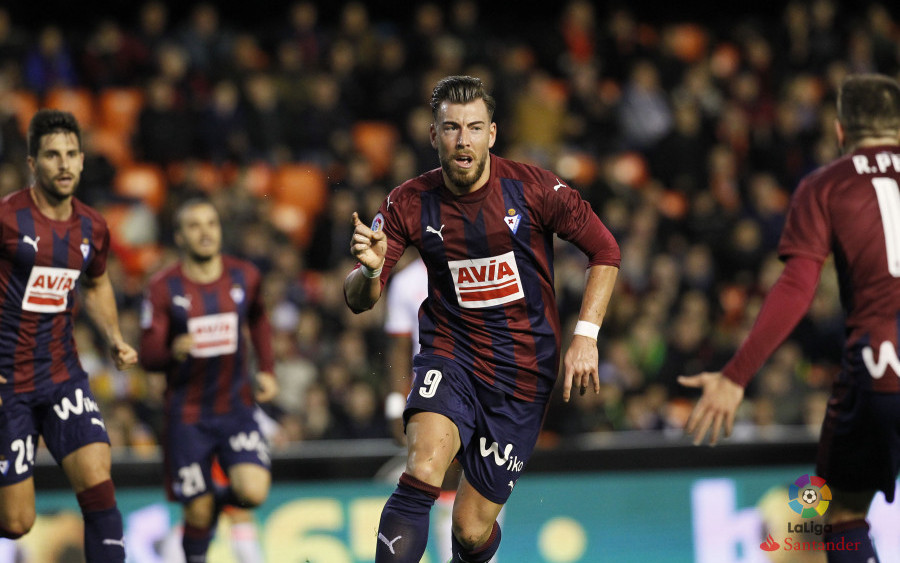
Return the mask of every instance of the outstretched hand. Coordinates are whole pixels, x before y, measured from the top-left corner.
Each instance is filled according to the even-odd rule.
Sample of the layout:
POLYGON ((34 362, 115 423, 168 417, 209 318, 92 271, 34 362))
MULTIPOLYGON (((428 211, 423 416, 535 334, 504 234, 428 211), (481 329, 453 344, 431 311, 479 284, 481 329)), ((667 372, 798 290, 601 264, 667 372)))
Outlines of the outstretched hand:
POLYGON ((361 264, 372 270, 377 270, 382 267, 387 249, 387 238, 381 229, 374 231, 362 223, 359 218, 358 213, 354 212, 352 216, 354 231, 351 241, 351 252, 361 264))
POLYGON ((729 437, 732 433, 736 411, 744 395, 744 388, 723 376, 721 372, 705 372, 694 376, 678 376, 678 382, 683 386, 695 388, 702 388, 702 395, 695 406, 685 427, 685 432, 694 437, 693 443, 698 446, 703 442, 708 432, 710 432, 709 443, 715 445, 723 428, 725 437, 729 437))

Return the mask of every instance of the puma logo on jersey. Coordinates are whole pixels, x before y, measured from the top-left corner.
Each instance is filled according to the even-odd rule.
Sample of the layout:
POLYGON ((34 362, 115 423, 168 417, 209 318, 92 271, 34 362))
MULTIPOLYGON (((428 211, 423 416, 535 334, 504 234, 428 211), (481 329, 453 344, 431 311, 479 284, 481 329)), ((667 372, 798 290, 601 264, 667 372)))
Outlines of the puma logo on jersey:
POLYGON ((558 183, 554 186, 553 187, 554 191, 558 191, 561 187, 568 187, 563 183, 557 178, 556 178, 558 183))
POLYGON ((444 240, 443 237, 441 230, 442 231, 445 225, 442 224, 440 228, 436 230, 431 226, 426 226, 426 232, 431 233, 433 233, 439 236, 442 241, 444 240))
POLYGON ((395 551, 393 545, 395 542, 402 538, 402 535, 395 538, 389 541, 386 536, 379 532, 378 535, 378 539, 386 545, 392 554, 395 554, 395 551))
POLYGON ((189 295, 187 296, 176 295, 172 297, 172 301, 173 305, 181 307, 185 310, 189 311, 191 307, 191 298, 189 295))
POLYGON ((35 253, 39 252, 38 251, 38 243, 40 240, 40 235, 33 239, 30 235, 24 235, 22 239, 24 243, 31 245, 34 249, 35 253))
POLYGON ((511 251, 502 255, 485 258, 453 261, 448 262, 460 308, 482 308, 505 304, 524 298, 524 291, 513 251, 511 251))

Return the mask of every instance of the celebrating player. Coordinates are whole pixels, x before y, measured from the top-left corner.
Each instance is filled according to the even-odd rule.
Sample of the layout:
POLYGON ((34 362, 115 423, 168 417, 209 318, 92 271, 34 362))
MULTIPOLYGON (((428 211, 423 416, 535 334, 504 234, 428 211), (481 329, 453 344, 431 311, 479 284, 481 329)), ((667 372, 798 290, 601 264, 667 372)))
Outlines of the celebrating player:
POLYGON ((839 89, 836 135, 846 155, 804 178, 795 192, 778 251, 785 264, 784 271, 771 289, 747 339, 722 371, 679 378, 683 385, 704 389, 685 427, 699 445, 709 432, 709 442, 715 445, 722 430, 728 436, 748 382, 802 318, 813 299, 822 265, 830 253, 834 253, 847 325, 843 369, 835 380, 819 443, 817 474, 828 482, 834 497, 825 518, 833 526, 826 542, 859 542, 859 551, 828 552, 829 563, 876 561, 865 518, 875 492, 882 489, 888 502, 893 500, 900 461, 900 363, 897 359, 898 329, 900 318, 900 98, 900 86, 892 79, 877 75, 850 75, 839 89))
POLYGON ((184 538, 182 543, 187 563, 204 562, 220 510, 225 504, 248 508, 260 505, 268 495, 270 481, 268 445, 254 416, 254 394, 247 367, 248 355, 242 328, 248 325, 258 361, 256 401, 269 401, 277 392, 269 325, 260 296, 260 274, 252 264, 221 253, 221 226, 217 209, 206 200, 194 199, 183 203, 177 212, 175 240, 181 252, 181 261, 158 273, 149 284, 142 314, 141 363, 149 370, 165 371, 167 378, 166 405, 165 467, 169 496, 184 505, 184 538), (214 456, 228 475, 230 486, 219 489, 214 488, 211 473, 214 456))
POLYGON ((110 243, 108 226, 100 215, 73 196, 84 168, 80 126, 71 113, 47 109, 36 112, 30 123, 28 133, 28 163, 35 180, 31 187, 12 193, 0 201, 0 387, 0 536, 15 539, 27 533, 35 522, 34 455, 40 434, 71 483, 84 516, 84 553, 88 563, 124 562, 125 558, 122 517, 118 509, 111 475, 109 437, 76 352, 73 331, 74 291, 79 280, 86 310, 105 338, 118 369, 126 369, 137 363, 137 352, 121 336, 113 290, 105 267, 110 243))
POLYGON ((433 90, 431 138, 441 167, 404 183, 388 194, 369 228, 355 214, 351 250, 360 265, 348 274, 344 286, 346 303, 355 313, 371 308, 378 299, 391 270, 408 245, 416 246, 428 270, 429 288, 420 313, 420 352, 414 359, 414 379, 404 414, 408 446, 407 468, 383 510, 377 535, 376 562, 419 562, 426 546, 431 509, 448 466, 458 455, 464 471, 453 509, 453 561, 488 562, 498 549, 501 534, 496 519, 532 453, 559 369, 561 330, 553 284, 553 234, 570 241, 586 254, 590 263, 586 288, 575 333, 565 357, 563 396, 568 401, 572 388, 599 391, 597 337, 617 274, 620 256, 616 241, 578 192, 550 172, 489 154, 498 133, 492 118, 495 102, 476 77, 456 76, 441 79, 433 90))

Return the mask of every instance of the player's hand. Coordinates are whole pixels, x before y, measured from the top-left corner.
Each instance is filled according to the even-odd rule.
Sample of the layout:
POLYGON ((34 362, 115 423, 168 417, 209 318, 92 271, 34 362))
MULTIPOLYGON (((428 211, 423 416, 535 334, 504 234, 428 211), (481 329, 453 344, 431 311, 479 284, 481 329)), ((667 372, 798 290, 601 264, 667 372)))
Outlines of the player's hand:
MULTIPOLYGON (((1 375, 0 376, 0 384, 4 384, 7 383, 8 380, 6 378, 1 375)), ((2 397, 0 397, 0 405, 2 405, 2 397)))
POLYGON ((354 231, 351 241, 351 252, 360 263, 372 270, 376 270, 382 267, 387 249, 387 240, 383 230, 373 231, 361 222, 356 211, 352 216, 354 231))
POLYGON ((704 440, 708 432, 710 432, 709 445, 715 445, 723 428, 725 437, 729 437, 732 433, 736 411, 744 395, 744 388, 723 376, 721 372, 706 372, 693 376, 678 376, 678 382, 683 386, 695 388, 702 388, 702 395, 695 406, 685 426, 685 432, 689 435, 693 435, 695 445, 700 445, 704 440))
POLYGON ((173 357, 178 363, 185 361, 190 354, 190 352, 193 346, 193 337, 189 334, 181 334, 173 339, 171 351, 173 357))
POLYGON ((257 388, 255 394, 255 398, 258 403, 265 403, 269 402, 275 398, 279 392, 280 389, 276 377, 272 374, 268 372, 258 372, 256 378, 256 384, 257 388))
POLYGON ((565 402, 569 401, 573 387, 579 389, 580 394, 584 394, 590 385, 594 392, 599 394, 600 388, 598 365, 599 361, 598 357, 597 340, 581 335, 574 335, 564 359, 564 375, 563 398, 565 402))
POLYGON ((121 371, 127 370, 135 366, 138 360, 138 355, 135 349, 123 341, 112 343, 110 351, 112 358, 115 363, 117 369, 121 371))

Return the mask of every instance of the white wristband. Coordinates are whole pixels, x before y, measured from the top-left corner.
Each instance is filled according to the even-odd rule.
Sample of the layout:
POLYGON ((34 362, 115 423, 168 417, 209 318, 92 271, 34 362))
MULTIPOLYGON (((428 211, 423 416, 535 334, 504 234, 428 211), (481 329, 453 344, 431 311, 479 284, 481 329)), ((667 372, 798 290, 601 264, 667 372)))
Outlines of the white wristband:
POLYGON ((406 399, 400 392, 392 392, 387 397, 385 401, 385 417, 389 420, 395 420, 402 417, 406 406, 406 399))
POLYGON ((600 328, 600 326, 594 323, 588 321, 578 320, 575 327, 574 332, 575 335, 581 335, 597 340, 600 328))
POLYGON ((371 269, 364 264, 360 263, 360 269, 362 273, 366 278, 373 279, 379 277, 382 271, 382 267, 380 267, 376 270, 371 269))

